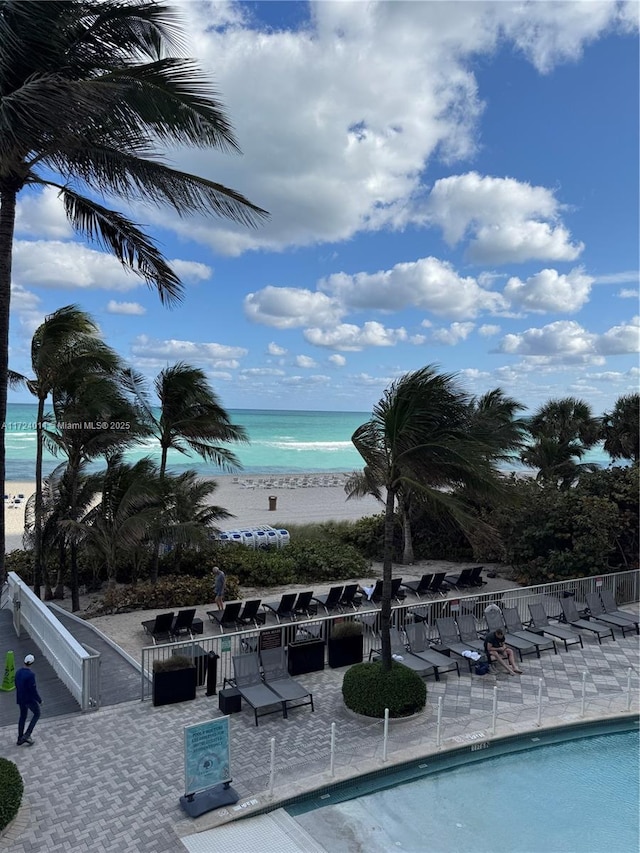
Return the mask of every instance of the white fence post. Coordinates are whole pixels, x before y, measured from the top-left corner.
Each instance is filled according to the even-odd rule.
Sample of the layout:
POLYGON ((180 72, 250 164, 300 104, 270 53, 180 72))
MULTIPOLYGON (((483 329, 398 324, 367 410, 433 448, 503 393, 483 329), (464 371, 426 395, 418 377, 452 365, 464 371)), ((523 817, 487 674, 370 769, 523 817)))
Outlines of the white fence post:
POLYGON ((385 762, 387 761, 387 749, 388 735, 389 713, 389 709, 385 708, 384 724, 383 745, 383 752, 382 761, 385 762))
POLYGON ((542 712, 542 699, 543 683, 543 679, 539 677, 538 694, 538 708, 537 721, 537 725, 539 728, 541 724, 542 712))
POLYGON ((442 710, 442 696, 438 696, 437 719, 436 745, 439 750, 441 743, 441 732, 442 710))
POLYGON ((586 687, 587 672, 583 671, 582 676, 582 685, 581 708, 581 717, 585 716, 586 687))
POLYGON ((275 737, 270 738, 270 771, 269 790, 270 796, 273 796, 275 779, 275 737))
POLYGON ((496 733, 497 708, 498 698, 498 688, 494 685, 493 692, 493 699, 492 722, 492 734, 495 735, 496 733))
POLYGON ((335 766, 335 732, 336 726, 335 722, 331 722, 331 735, 330 758, 330 775, 333 777, 335 774, 334 770, 335 766))

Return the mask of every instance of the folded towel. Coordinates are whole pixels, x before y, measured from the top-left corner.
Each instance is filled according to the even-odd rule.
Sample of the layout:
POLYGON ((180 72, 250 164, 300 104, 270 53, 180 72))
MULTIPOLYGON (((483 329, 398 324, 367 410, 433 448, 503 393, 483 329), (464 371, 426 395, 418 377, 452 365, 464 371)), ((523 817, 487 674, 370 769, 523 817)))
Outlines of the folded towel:
POLYGON ((398 654, 393 654, 392 657, 392 659, 398 661, 402 661, 404 660, 403 656, 402 656, 398 654))
POLYGON ((477 651, 469 650, 465 650, 461 653, 464 657, 475 661, 479 660, 482 656, 477 651))

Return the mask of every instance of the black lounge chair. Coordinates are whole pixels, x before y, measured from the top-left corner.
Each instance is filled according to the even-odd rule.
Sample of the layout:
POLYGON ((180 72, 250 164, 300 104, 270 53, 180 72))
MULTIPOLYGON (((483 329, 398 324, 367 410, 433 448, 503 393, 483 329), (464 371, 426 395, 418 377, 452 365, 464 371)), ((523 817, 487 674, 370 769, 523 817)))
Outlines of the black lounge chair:
POLYGON ((597 593, 589 593, 586 595, 587 603, 591 616, 595 618, 600 622, 619 629, 624 639, 625 631, 637 632, 637 623, 633 624, 630 620, 611 613, 607 613, 597 593))
POLYGON ((414 581, 407 581, 402 583, 402 587, 407 589, 419 598, 429 594, 429 589, 434 577, 433 573, 423 574, 420 580, 414 581))
POLYGON ((583 643, 582 636, 578 633, 565 626, 549 623, 549 621, 542 603, 527 604, 532 618, 531 625, 536 631, 541 632, 562 641, 567 652, 569 645, 579 644, 582 649, 583 643))
POLYGON ((471 649, 484 655, 485 647, 484 637, 481 637, 477 629, 475 618, 472 614, 466 614, 458 613, 455 620, 460 637, 461 642, 464 643, 467 649, 471 649))
POLYGON ((611 636, 612 640, 616 640, 612 627, 596 620, 589 620, 580 618, 576 605, 572 597, 560 599, 562 610, 567 623, 576 628, 583 630, 587 630, 596 635, 600 645, 603 637, 611 636))
POLYGON ((345 585, 344 590, 340 599, 340 607, 352 607, 355 611, 361 604, 362 598, 358 593, 359 585, 356 583, 345 585))
POLYGON ((472 569, 470 580, 470 586, 479 586, 486 585, 487 581, 482 579, 481 573, 484 567, 482 566, 477 566, 472 569))
MULTIPOLYGON (((402 578, 392 578, 391 585, 391 599, 399 602, 404 599, 405 595, 400 589, 402 582, 402 578)), ((371 596, 370 601, 374 603, 380 603, 382 596, 383 580, 377 580, 371 596)))
POLYGON ((297 598, 296 593, 287 593, 282 595, 280 601, 264 602, 262 604, 263 608, 273 613, 278 623, 283 619, 290 621, 295 621, 296 617, 294 609, 297 598))
POLYGON ((529 641, 511 633, 507 630, 502 612, 497 605, 489 605, 485 610, 485 618, 490 633, 501 629, 505 634, 505 643, 518 653, 521 662, 524 654, 535 653, 540 658, 540 651, 538 647, 529 641))
POLYGON ((638 615, 626 610, 618 609, 613 593, 610 590, 600 589, 600 597, 606 612, 612 614, 625 618, 638 626, 638 615))
POLYGON ((433 666, 436 680, 440 680, 440 673, 455 670, 460 677, 459 663, 455 659, 435 650, 430 648, 427 638, 423 621, 416 623, 409 623, 405 625, 405 631, 411 654, 416 656, 433 666))
POLYGON ((535 646, 538 650, 538 657, 541 651, 553 649, 555 655, 558 653, 556 645, 553 639, 545 638, 540 635, 525 629, 519 615, 518 608, 502 607, 502 613, 506 628, 509 633, 526 641, 535 646))
POLYGON ((240 613, 239 614, 236 621, 239 626, 253 625, 257 627, 261 624, 265 624, 265 614, 258 611, 261 605, 261 599, 253 599, 245 602, 240 613))
POLYGON ((293 610, 295 616, 309 616, 317 614, 317 605, 312 604, 313 591, 306 591, 298 594, 293 610))
POLYGON ((451 652, 467 660, 470 672, 473 665, 478 662, 484 654, 484 644, 476 635, 475 639, 470 639, 465 641, 460 638, 457 624, 452 617, 436 618, 436 628, 439 638, 439 645, 443 650, 451 652), (475 651, 481 656, 475 662, 467 653, 475 651))
POLYGON ((195 607, 190 609, 180 610, 174 619, 171 631, 172 637, 177 637, 183 634, 187 634, 191 639, 193 638, 192 625, 196 611, 195 607))
POLYGON ((280 648, 264 649, 261 653, 261 659, 265 684, 281 698, 284 704, 285 718, 289 709, 309 705, 314 712, 313 695, 305 687, 289 675, 286 662, 284 648, 280 648), (297 704, 291 705, 292 702, 297 704))
MULTIPOLYGON (((407 651, 404 644, 399 629, 390 627, 391 650, 393 658, 396 662, 410 669, 423 677, 433 674, 434 676, 437 674, 433 665, 407 651)), ((369 654, 369 661, 374 657, 379 658, 382 653, 381 649, 372 649, 369 654)))
POLYGON ((448 586, 455 589, 470 587, 473 584, 471 583, 473 570, 472 568, 465 568, 457 575, 445 575, 443 583, 448 586))
POLYGON ((226 603, 223 610, 207 611, 207 615, 214 624, 218 624, 222 633, 226 627, 231 627, 236 628, 242 605, 242 601, 226 603))
POLYGON ((280 711, 286 717, 286 702, 262 681, 260 673, 258 654, 254 653, 250 653, 233 656, 234 682, 241 696, 254 711, 255 725, 258 726, 259 717, 280 711))
POLYGON ((141 623, 145 632, 149 634, 152 638, 154 645, 160 642, 171 642, 173 637, 172 632, 174 621, 174 611, 160 614, 154 619, 145 621, 141 623))
POLYGON ((434 574, 433 580, 428 591, 430 595, 440 594, 445 596, 450 591, 450 587, 446 586, 443 589, 443 585, 446 577, 446 572, 441 572, 434 574))
POLYGON ((312 599, 322 605, 327 613, 333 610, 341 610, 341 601, 345 588, 344 586, 335 586, 330 588, 329 593, 316 596, 312 599))

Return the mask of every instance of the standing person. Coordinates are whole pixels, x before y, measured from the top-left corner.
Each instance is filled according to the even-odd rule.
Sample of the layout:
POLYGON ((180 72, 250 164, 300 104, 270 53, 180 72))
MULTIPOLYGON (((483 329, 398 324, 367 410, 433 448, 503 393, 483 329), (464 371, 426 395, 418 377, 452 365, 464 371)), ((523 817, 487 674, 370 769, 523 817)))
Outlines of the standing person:
POLYGON ((17 702, 20 708, 20 713, 18 725, 18 736, 17 745, 33 745, 34 741, 31 737, 34 728, 40 717, 40 707, 42 700, 37 690, 36 679, 31 667, 35 661, 34 655, 28 653, 24 659, 25 666, 16 671, 15 680, 17 702), (33 714, 26 732, 24 728, 29 710, 33 714))
POLYGON ((213 568, 215 602, 219 611, 224 609, 224 603, 223 599, 224 595, 226 578, 225 575, 218 566, 213 568))

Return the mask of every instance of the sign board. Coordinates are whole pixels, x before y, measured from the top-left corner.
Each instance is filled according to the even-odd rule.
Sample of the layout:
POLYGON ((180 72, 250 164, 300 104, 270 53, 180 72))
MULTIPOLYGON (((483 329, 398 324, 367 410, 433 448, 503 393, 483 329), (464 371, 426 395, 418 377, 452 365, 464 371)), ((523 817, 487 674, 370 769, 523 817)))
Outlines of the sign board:
POLYGON ((275 648, 278 648, 282 646, 282 628, 274 628, 272 629, 263 630, 260 634, 260 650, 275 648))
POLYGON ((231 652, 231 637, 224 637, 221 641, 221 646, 220 648, 221 652, 231 652))
POLYGON ((458 612, 460 609, 460 604, 459 600, 453 599, 450 603, 450 608, 452 612, 458 612))
POLYGON ((185 795, 190 795, 227 782, 231 781, 230 768, 230 754, 229 715, 202 723, 184 727, 184 757, 185 795))
POLYGON ((595 580, 595 584, 596 588, 598 588, 602 587, 603 583, 603 578, 601 577, 597 577, 595 580))

